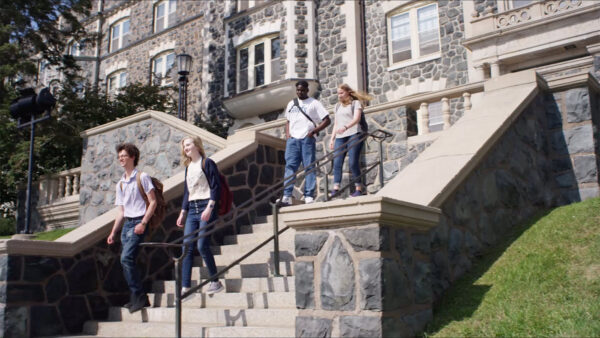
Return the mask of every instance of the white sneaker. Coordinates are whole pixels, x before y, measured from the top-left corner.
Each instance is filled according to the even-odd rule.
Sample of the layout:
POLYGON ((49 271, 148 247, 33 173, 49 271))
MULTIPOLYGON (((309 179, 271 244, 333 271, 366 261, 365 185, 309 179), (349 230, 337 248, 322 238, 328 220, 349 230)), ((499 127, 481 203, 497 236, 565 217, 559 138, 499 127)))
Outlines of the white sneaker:
MULTIPOLYGON (((182 298, 182 303, 183 303, 187 302, 195 297, 195 293, 192 294, 185 298, 182 298)), ((182 295, 190 290, 190 288, 186 287, 182 287, 181 294, 182 295)))
POLYGON ((219 281, 215 281, 217 282, 210 282, 209 285, 208 289, 206 290, 206 294, 212 294, 220 292, 224 290, 224 288, 221 282, 219 281))
POLYGON ((291 205, 292 203, 292 197, 290 196, 284 196, 276 201, 282 205, 291 205))
POLYGON ((306 196, 304 200, 305 200, 305 204, 309 204, 314 202, 314 198, 309 196, 306 196))

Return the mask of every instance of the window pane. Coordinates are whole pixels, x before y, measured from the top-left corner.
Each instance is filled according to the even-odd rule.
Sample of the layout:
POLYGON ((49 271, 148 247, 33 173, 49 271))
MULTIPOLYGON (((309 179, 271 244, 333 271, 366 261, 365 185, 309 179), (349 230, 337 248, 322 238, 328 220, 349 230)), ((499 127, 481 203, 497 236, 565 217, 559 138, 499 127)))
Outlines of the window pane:
POLYGON ((279 58, 280 56, 280 40, 278 37, 271 40, 271 59, 279 58))
POLYGON ((113 92, 115 90, 115 86, 116 82, 115 76, 111 76, 108 81, 108 90, 109 92, 113 92))
POLYGON ((261 44, 256 45, 254 49, 254 59, 255 57, 254 64, 256 65, 263 64, 264 62, 264 43, 259 43, 261 44))
POLYGON ((248 63, 249 59, 248 58, 248 48, 243 48, 245 49, 241 49, 239 53, 240 57, 239 64, 240 71, 243 69, 247 69, 248 67, 248 63))
POLYGON ((517 8, 529 5, 530 4, 534 1, 532 0, 512 0, 511 7, 512 8, 517 8))
POLYGON ((403 13, 403 14, 395 16, 391 18, 391 27, 392 49, 392 62, 394 63, 409 59, 412 57, 411 50, 410 27, 409 13, 403 13))
POLYGON ((167 62, 166 64, 167 66, 167 70, 171 69, 173 67, 175 59, 175 54, 173 53, 169 53, 166 58, 167 62))
POLYGON ((120 25, 116 25, 113 27, 112 34, 112 40, 116 40, 114 39, 118 38, 120 29, 120 25))
POLYGON ((264 84, 264 64, 256 66, 255 67, 255 86, 259 86, 264 84))
POLYGON ((271 82, 272 82, 280 80, 281 73, 281 69, 280 58, 276 58, 278 59, 273 59, 271 62, 271 82))
POLYGON ((241 11, 249 8, 249 0, 238 0, 238 11, 241 11))
POLYGON ((239 76, 239 90, 242 91, 247 90, 248 88, 248 75, 247 68, 244 72, 240 71, 239 76))
POLYGON ((124 47, 128 45, 129 41, 130 34, 128 32, 126 35, 125 33, 122 37, 121 47, 124 47))
POLYGON ((437 5, 431 5, 418 10, 419 43, 420 54, 421 56, 437 52, 439 51, 438 27, 437 10, 437 5))
POLYGON ((130 20, 125 20, 122 24, 122 28, 123 34, 128 34, 130 30, 130 20))
POLYGON ((162 56, 161 58, 157 58, 154 63, 154 72, 156 76, 162 76, 162 56))
POLYGON ((177 0, 170 0, 169 5, 169 13, 174 13, 176 10, 176 6, 177 0))
POLYGON ((119 88, 125 87, 127 84, 127 73, 124 72, 120 74, 120 77, 119 88))
POLYGON ((165 4, 163 3, 157 6, 157 18, 164 17, 165 15, 165 4))

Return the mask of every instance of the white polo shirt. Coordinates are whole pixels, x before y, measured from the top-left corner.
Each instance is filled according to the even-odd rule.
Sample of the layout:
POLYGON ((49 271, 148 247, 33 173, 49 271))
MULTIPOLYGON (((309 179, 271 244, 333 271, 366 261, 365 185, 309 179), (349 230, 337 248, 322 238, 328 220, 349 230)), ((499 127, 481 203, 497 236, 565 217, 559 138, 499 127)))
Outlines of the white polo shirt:
POLYGON ((304 100, 298 99, 299 104, 307 115, 311 118, 314 123, 310 122, 294 104, 293 100, 289 102, 286 108, 285 113, 286 118, 289 122, 289 131, 291 137, 299 139, 305 138, 311 130, 315 129, 315 125, 319 125, 324 118, 329 115, 329 114, 322 104, 317 100, 311 97, 304 100))
MULTIPOLYGON (((136 178, 138 171, 134 169, 131 176, 128 181, 125 178, 125 172, 116 186, 116 194, 115 205, 122 205, 124 208, 124 216, 130 218, 140 217, 145 215, 146 209, 146 205, 144 200, 138 189, 136 178)), ((141 184, 146 194, 154 189, 150 176, 145 173, 141 173, 141 184)))

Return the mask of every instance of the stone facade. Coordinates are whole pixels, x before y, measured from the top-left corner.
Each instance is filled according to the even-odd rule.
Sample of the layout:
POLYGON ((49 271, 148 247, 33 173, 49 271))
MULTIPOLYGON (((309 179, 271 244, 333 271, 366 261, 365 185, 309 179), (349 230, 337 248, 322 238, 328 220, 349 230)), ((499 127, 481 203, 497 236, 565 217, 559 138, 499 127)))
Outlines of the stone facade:
POLYGON ((413 81, 421 82, 428 81, 444 83, 446 88, 468 83, 468 70, 466 50, 460 43, 464 38, 464 21, 461 1, 451 0, 453 1, 437 1, 438 7, 441 56, 440 58, 388 71, 389 63, 387 22, 385 19, 387 14, 382 7, 382 1, 368 1, 365 9, 366 31, 370 33, 366 36, 367 61, 369 77, 368 90, 375 98, 373 103, 383 103, 388 102, 395 92, 406 86, 410 86, 413 81))
MULTIPOLYGON (((115 192, 116 185, 123 175, 123 171, 120 167, 116 158, 116 146, 121 143, 126 142, 134 143, 140 150, 140 157, 137 169, 159 179, 164 180, 185 169, 181 163, 180 142, 186 135, 182 131, 157 120, 144 120, 102 133, 88 137, 84 143, 81 169, 80 192, 80 225, 113 208, 114 208, 115 192)), ((204 146, 208 156, 214 153, 218 147, 205 141, 204 146)))
MULTIPOLYGON (((85 320, 106 320, 110 306, 121 306, 129 300, 129 290, 123 277, 119 256, 120 244, 108 246, 103 238, 87 249, 73 257, 63 257, 4 255, 0 256, 0 303, 2 310, 0 317, 0 336, 9 337, 46 336, 81 333, 85 320)), ((248 200, 254 200, 259 193, 283 178, 283 151, 265 145, 258 145, 256 152, 240 160, 231 167, 223 169, 234 196, 234 209, 248 200)), ((173 266, 168 254, 179 254, 160 248, 145 248, 140 251, 138 265, 141 269, 144 287, 149 291, 153 280, 172 280, 173 266)), ((182 229, 174 226, 180 210, 182 195, 168 202, 167 215, 162 226, 147 236, 147 240, 154 242, 166 242, 182 236, 182 229)), ((264 216, 270 213, 271 209, 268 201, 253 210, 247 218, 238 220, 235 224, 236 228, 229 227, 213 234, 213 241, 219 242, 224 235, 238 232, 239 227, 249 223, 257 216, 264 216)))

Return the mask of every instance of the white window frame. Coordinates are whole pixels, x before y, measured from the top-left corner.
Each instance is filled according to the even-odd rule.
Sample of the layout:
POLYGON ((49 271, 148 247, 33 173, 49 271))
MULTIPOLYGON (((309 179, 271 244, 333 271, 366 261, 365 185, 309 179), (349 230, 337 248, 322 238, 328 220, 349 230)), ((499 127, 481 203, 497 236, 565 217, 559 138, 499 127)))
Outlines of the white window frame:
POLYGON ((120 69, 113 72, 107 76, 106 83, 106 90, 109 95, 114 95, 118 94, 123 87, 127 85, 128 79, 128 74, 126 69, 120 69), (116 86, 112 88, 110 87, 113 82, 116 86))
POLYGON ((426 2, 422 1, 416 1, 411 6, 402 8, 392 11, 386 17, 387 25, 388 59, 389 65, 388 70, 392 70, 440 58, 441 56, 441 43, 439 17, 439 9, 437 2, 431 1, 426 2), (424 55, 420 55, 420 49, 418 19, 418 10, 429 6, 435 6, 436 19, 437 25, 437 39, 439 48, 437 52, 424 55), (411 58, 394 63, 393 61, 392 28, 392 18, 405 14, 409 15, 411 47, 411 58))
POLYGON ((110 31, 109 40, 110 52, 113 52, 125 47, 129 44, 129 38, 131 34, 131 26, 130 17, 126 17, 117 21, 110 26, 110 31), (118 34, 116 38, 114 38, 114 32, 117 27, 118 29, 118 34), (128 30, 126 34, 123 33, 123 28, 127 26, 128 30), (127 23, 127 25, 124 24, 127 23))
POLYGON ((240 46, 236 50, 236 92, 239 93, 255 88, 264 86, 277 81, 281 78, 281 68, 279 68, 279 78, 273 79, 273 68, 272 70, 273 61, 279 61, 276 65, 280 67, 281 53, 281 40, 279 40, 280 44, 279 51, 279 57, 275 58, 272 58, 272 41, 276 39, 280 39, 279 33, 263 36, 250 41, 240 46), (247 74, 248 84, 247 88, 241 89, 240 84, 240 52, 246 48, 248 51, 248 63, 247 74), (259 64, 255 64, 255 47, 262 43, 264 46, 263 52, 264 58, 263 63, 259 64), (264 83, 256 86, 255 69, 262 64, 264 68, 264 83))
POLYGON ((237 0, 237 11, 239 12, 261 5, 270 1, 271 0, 237 0))
POLYGON ((151 67, 151 83, 155 83, 155 79, 156 75, 160 74, 161 78, 160 86, 168 86, 173 85, 172 76, 167 76, 167 72, 175 67, 176 57, 174 50, 168 50, 158 54, 152 58, 151 67), (167 62, 170 55, 172 55, 172 59, 170 67, 167 67, 167 62), (157 66, 161 69, 156 69, 157 67, 156 63, 160 61, 160 64, 157 66))
POLYGON ((164 0, 157 2, 154 6, 154 32, 157 33, 171 27, 175 24, 176 20, 177 0, 164 0), (160 6, 164 6, 165 10, 163 16, 159 18, 158 15, 158 11, 160 6), (163 20, 163 26, 158 28, 158 23, 160 18, 164 19, 163 20))
POLYGON ((520 4, 520 1, 524 1, 522 0, 500 0, 502 1, 498 1, 498 11, 501 12, 508 11, 519 8, 526 7, 536 2, 538 1, 536 0, 530 0, 529 3, 525 4, 520 4))

